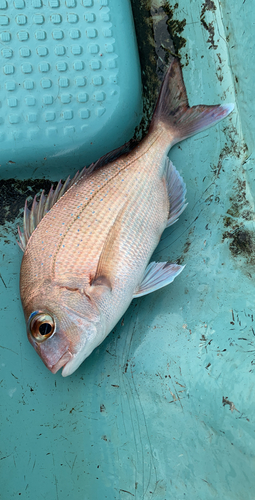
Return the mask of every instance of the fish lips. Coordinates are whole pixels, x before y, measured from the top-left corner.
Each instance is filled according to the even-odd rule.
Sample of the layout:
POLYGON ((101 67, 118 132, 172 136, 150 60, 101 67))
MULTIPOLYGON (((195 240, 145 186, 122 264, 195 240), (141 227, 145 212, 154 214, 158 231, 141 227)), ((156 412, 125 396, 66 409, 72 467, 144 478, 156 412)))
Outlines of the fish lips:
POLYGON ((73 357, 69 350, 60 358, 60 359, 53 367, 49 367, 50 371, 54 374, 57 373, 58 370, 63 367, 64 368, 67 364, 73 357))
POLYGON ((57 332, 54 335, 43 342, 39 343, 34 340, 31 335, 28 335, 29 340, 32 345, 41 358, 43 362, 50 371, 54 374, 61 368, 65 366, 73 357, 73 355, 70 351, 71 344, 67 337, 57 332))

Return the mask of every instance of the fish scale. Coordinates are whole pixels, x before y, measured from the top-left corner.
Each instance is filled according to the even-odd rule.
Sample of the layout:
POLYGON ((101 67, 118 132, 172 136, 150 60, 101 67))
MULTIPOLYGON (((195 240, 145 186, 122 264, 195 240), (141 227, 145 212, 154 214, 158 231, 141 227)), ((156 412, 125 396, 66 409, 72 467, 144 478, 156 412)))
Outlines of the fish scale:
MULTIPOLYGON (((140 204, 140 215, 136 226, 132 227, 129 223, 133 218, 133 213, 131 209, 127 210, 127 220, 126 237, 129 238, 129 231, 133 233, 131 238, 134 242, 138 227, 148 227, 148 212, 152 202, 152 198, 156 199, 156 195, 152 196, 147 194, 153 189, 151 185, 157 175, 153 163, 149 164, 149 159, 136 164, 137 157, 143 158, 142 149, 147 150, 154 142, 154 137, 140 146, 139 153, 135 153, 126 163, 121 159, 117 164, 104 167, 105 171, 96 172, 91 175, 90 183, 83 183, 82 180, 68 192, 53 208, 41 222, 41 231, 52 231, 44 239, 41 248, 39 246, 40 236, 34 238, 33 245, 39 253, 41 261, 45 253, 52 256, 42 263, 41 275, 42 279, 46 276, 50 266, 52 275, 57 281, 59 276, 66 275, 70 272, 76 274, 86 272, 88 267, 91 272, 95 271, 92 266, 96 267, 99 255, 106 236, 118 213, 120 205, 129 195, 129 206, 134 206, 135 211, 140 204), (52 236, 57 229, 61 240, 56 244, 52 236), (96 195, 91 190, 92 182, 100 186, 96 195), (148 200, 146 205, 142 204, 142 197, 148 200), (103 211, 101 205, 101 198, 104 198, 103 211), (79 228, 79 236, 80 242, 76 239, 79 228), (123 189, 120 198, 120 184, 123 189)), ((164 155, 161 142, 159 146, 161 161, 164 155)), ((144 243, 140 233, 138 244, 143 247, 144 243)), ((168 213, 168 200, 166 197, 166 207, 165 220, 168 213)), ((161 163, 158 170, 162 170, 161 163)), ((158 209, 159 215, 163 212, 158 209)), ((27 252, 32 250, 28 247, 27 252)), ((125 259, 124 255, 120 256, 125 259)), ((150 212, 150 220, 152 216, 150 212)))
POLYGON ((22 302, 27 323, 28 338, 48 368, 54 373, 63 366, 62 376, 72 374, 82 362, 104 339, 124 313, 134 297, 144 295, 169 284, 184 269, 180 265, 168 263, 148 263, 164 229, 175 222, 184 209, 186 188, 183 180, 167 157, 168 151, 173 144, 204 129, 223 118, 232 110, 231 106, 201 106, 189 107, 179 61, 174 60, 164 81, 148 135, 135 149, 126 154, 126 146, 116 161, 115 151, 107 156, 108 163, 105 167, 103 159, 64 185, 59 184, 54 193, 50 192, 47 198, 42 195, 38 205, 35 199, 30 212, 25 208, 24 236, 20 233, 21 247, 26 246, 21 268, 20 286, 22 302))
MULTIPOLYGON (((148 211, 152 203, 149 196, 147 196, 147 192, 152 190, 149 180, 149 175, 146 171, 147 164, 143 166, 145 170, 142 174, 140 165, 126 175, 127 179, 122 184, 123 172, 119 173, 114 186, 103 187, 93 199, 93 208, 89 203, 80 214, 80 220, 76 217, 61 240, 55 258, 56 265, 55 276, 57 280, 59 275, 68 274, 69 272, 74 274, 83 273, 90 269, 91 272, 95 271, 99 256, 102 249, 102 245, 123 204, 125 204, 128 196, 129 198, 125 217, 122 223, 126 225, 125 234, 125 239, 136 242, 137 229, 144 227, 144 229, 148 228, 148 213, 151 220, 153 215, 148 211), (128 223, 134 220, 134 213, 140 203, 141 207, 137 223, 138 227, 133 223, 128 223), (141 204, 143 195, 148 199, 148 206, 141 204), (120 197, 120 182, 123 187, 123 189, 120 197), (77 234, 79 228, 80 241, 77 239, 77 234), (102 202, 104 200, 103 211, 101 207, 102 202), (72 261, 69 260, 72 254, 72 261)), ((142 235, 140 234, 138 245, 144 246, 142 235)), ((168 209, 166 197, 166 207, 165 220, 167 217, 168 209)), ((125 253, 121 252, 120 258, 125 260, 125 253)), ((69 208, 74 213, 76 207, 73 206, 69 208)), ((58 209, 61 210, 61 204, 58 209)))

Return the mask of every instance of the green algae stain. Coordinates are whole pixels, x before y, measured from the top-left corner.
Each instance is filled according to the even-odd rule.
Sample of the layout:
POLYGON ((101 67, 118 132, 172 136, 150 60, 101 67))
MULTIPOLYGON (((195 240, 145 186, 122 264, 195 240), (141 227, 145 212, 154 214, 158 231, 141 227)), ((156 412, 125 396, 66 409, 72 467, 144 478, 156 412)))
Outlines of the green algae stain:
POLYGON ((6 222, 15 222, 16 218, 22 215, 26 199, 28 199, 31 203, 35 195, 40 193, 44 188, 46 193, 50 190, 51 186, 55 187, 57 183, 49 180, 41 179, 33 179, 19 180, 13 178, 5 180, 0 180, 0 225, 5 225, 6 222))
POLYGON ((215 30, 213 22, 207 22, 206 19, 206 12, 208 11, 212 11, 212 12, 216 11, 216 7, 213 1, 211 0, 205 0, 204 4, 202 5, 200 17, 201 24, 208 33, 209 36, 207 41, 210 45, 209 44, 209 49, 213 48, 212 49, 216 50, 219 46, 215 44, 214 40, 215 34, 215 30))
POLYGON ((178 8, 178 2, 171 8, 168 1, 158 0, 131 0, 133 12, 140 58, 143 88, 143 117, 141 122, 135 132, 135 139, 140 140, 147 133, 150 123, 162 80, 171 61, 174 56, 179 57, 180 49, 185 46, 186 41, 182 34, 186 23, 186 19, 178 20, 176 12, 178 8))
POLYGON ((186 18, 181 21, 174 19, 174 15, 175 11, 178 7, 178 3, 175 4, 173 9, 171 9, 168 2, 165 2, 162 7, 164 11, 168 17, 167 23, 168 29, 169 34, 173 44, 174 49, 174 53, 179 56, 179 52, 181 48, 183 48, 186 44, 186 39, 183 37, 181 35, 186 25, 186 18))

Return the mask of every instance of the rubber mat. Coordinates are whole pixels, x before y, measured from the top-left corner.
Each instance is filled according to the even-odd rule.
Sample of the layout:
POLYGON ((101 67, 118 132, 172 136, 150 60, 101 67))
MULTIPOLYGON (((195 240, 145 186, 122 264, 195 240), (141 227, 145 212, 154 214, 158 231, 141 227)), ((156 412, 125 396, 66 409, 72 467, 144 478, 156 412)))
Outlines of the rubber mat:
POLYGON ((41 0, 15 0, 9 3, 5 0, 0 0, 0 31, 2 74, 0 93, 0 132, 1 166, 8 165, 8 171, 22 168, 23 176, 26 166, 42 165, 42 173, 47 176, 47 167, 56 167, 59 156, 62 164, 70 164, 70 157, 83 164, 85 157, 87 163, 123 142, 122 130, 119 126, 120 117, 124 121, 126 130, 124 140, 129 139, 137 122, 137 109, 141 109, 141 96, 140 73, 131 9, 128 1, 108 0, 49 0, 45 3, 41 0), (93 143, 103 129, 106 133, 101 136, 100 147, 93 150, 93 143), (132 71, 132 77, 126 74, 127 64, 132 71), (106 131, 111 129, 111 135, 106 131))

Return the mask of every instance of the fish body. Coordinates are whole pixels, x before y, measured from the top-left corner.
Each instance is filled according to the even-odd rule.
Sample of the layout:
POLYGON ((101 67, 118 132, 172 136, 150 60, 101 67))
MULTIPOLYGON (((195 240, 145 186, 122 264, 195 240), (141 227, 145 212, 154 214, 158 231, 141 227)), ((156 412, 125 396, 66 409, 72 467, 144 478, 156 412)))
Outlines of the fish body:
POLYGON ((127 309, 134 296, 141 296, 169 283, 181 272, 182 266, 168 263, 148 264, 165 228, 175 222, 185 207, 185 183, 166 156, 170 147, 177 142, 215 123, 226 116, 232 110, 231 106, 196 107, 189 108, 179 62, 174 60, 165 78, 149 132, 136 148, 103 166, 96 164, 77 178, 61 197, 51 193, 47 199, 43 196, 38 205, 35 200, 30 213, 25 208, 24 236, 20 232, 21 246, 25 251, 21 265, 20 284, 21 299, 27 324, 28 338, 48 368, 54 373, 63 366, 62 375, 67 376, 74 372, 82 362, 104 339, 127 309))

